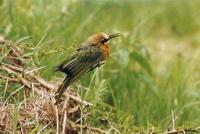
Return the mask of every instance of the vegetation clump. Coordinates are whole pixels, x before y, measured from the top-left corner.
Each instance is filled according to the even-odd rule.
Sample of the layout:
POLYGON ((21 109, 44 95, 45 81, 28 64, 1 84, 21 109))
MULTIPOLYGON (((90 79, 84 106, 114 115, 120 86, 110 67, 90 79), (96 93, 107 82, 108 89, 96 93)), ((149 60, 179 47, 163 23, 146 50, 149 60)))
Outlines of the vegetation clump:
POLYGON ((85 122, 83 124, 81 121, 81 109, 84 109, 92 105, 92 104, 81 99, 77 92, 73 92, 69 89, 64 95, 64 101, 58 105, 54 105, 55 101, 54 96, 55 91, 63 80, 58 80, 51 82, 46 81, 39 75, 38 70, 43 68, 37 68, 32 57, 26 54, 22 45, 18 43, 18 44, 6 40, 0 44, 1 58, 1 65, 0 63, 1 74, 0 75, 1 85, 5 85, 3 89, 1 86, 1 90, 4 90, 4 94, 0 102, 0 132, 19 132, 23 133, 34 132, 39 132, 48 127, 50 127, 49 132, 76 133, 81 129, 83 129, 86 131, 90 131, 105 132, 100 129, 87 126, 85 122), (19 103, 15 102, 21 100, 19 103), (43 124, 44 126, 38 125, 43 124))

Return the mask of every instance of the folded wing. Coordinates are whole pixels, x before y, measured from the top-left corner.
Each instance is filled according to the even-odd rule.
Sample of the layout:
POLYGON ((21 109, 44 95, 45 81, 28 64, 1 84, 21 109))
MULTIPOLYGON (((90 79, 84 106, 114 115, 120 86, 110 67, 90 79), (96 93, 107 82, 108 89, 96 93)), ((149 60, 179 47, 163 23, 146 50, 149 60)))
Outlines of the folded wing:
POLYGON ((67 74, 68 79, 70 79, 70 83, 74 82, 78 80, 84 75, 98 65, 102 58, 102 50, 97 46, 91 45, 89 46, 85 46, 76 50, 76 51, 72 56, 68 57, 68 59, 64 61, 58 66, 57 66, 56 70, 59 71, 63 72, 66 74, 67 74))

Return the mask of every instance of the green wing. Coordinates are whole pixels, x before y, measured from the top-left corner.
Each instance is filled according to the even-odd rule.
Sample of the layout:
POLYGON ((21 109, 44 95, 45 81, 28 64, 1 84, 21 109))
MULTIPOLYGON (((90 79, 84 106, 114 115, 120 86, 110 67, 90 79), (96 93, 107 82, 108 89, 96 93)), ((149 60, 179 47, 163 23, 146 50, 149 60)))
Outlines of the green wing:
POLYGON ((102 51, 98 46, 90 45, 91 46, 86 46, 79 48, 69 57, 58 66, 56 70, 59 71, 66 73, 68 78, 70 79, 70 83, 71 83, 78 80, 85 74, 89 71, 91 70, 98 65, 101 60, 102 52, 102 51))

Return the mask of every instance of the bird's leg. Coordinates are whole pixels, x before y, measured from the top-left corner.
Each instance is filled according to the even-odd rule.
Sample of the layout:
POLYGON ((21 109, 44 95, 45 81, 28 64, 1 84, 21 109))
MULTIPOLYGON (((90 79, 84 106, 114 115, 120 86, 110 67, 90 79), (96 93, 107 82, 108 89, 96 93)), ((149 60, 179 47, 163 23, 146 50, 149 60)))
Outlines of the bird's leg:
POLYGON ((98 63, 98 67, 99 67, 105 63, 105 61, 102 61, 98 63))

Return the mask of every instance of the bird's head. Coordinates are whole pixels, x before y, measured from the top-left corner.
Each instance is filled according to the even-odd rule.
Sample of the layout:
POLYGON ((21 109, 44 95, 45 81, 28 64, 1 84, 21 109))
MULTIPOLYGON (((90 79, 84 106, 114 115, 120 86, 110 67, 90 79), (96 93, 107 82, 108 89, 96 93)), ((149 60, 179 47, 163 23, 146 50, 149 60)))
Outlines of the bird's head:
POLYGON ((103 32, 99 33, 93 35, 88 38, 88 40, 89 42, 94 44, 97 45, 102 45, 107 44, 109 40, 119 36, 121 34, 117 33, 111 34, 109 35, 103 32))

